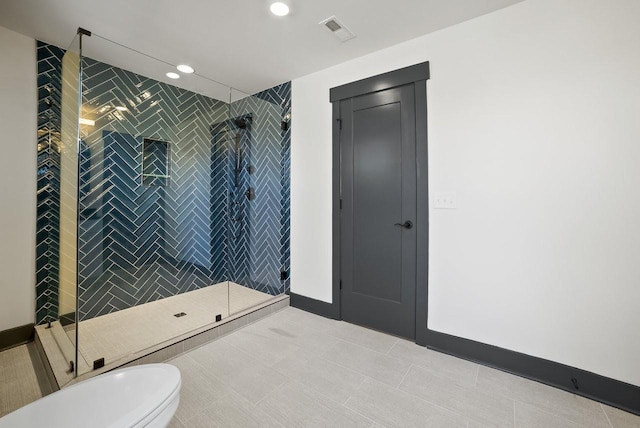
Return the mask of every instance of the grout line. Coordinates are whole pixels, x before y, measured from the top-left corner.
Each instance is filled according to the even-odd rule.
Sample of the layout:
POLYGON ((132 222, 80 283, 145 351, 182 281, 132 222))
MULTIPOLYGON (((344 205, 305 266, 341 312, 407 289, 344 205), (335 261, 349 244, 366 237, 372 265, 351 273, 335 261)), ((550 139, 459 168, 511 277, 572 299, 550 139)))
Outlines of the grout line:
MULTIPOLYGON (((379 380, 373 378, 367 375, 357 372, 376 383, 380 384, 388 388, 395 389, 399 394, 403 394, 419 401, 430 405, 445 411, 446 412, 459 417, 463 419, 471 420, 469 417, 457 411, 434 402, 428 400, 424 398, 409 392, 401 390, 399 388, 391 386, 388 384, 379 380)), ((348 402, 352 397, 348 397, 350 398, 345 403, 345 407, 348 402)), ((420 368, 419 366, 415 366, 416 368, 420 368)), ((351 369, 349 370, 356 371, 351 369)), ((360 387, 357 388, 360 389, 360 387)))
MULTIPOLYGON (((362 416, 366 419, 372 422, 371 427, 375 426, 377 424, 381 425, 381 423, 377 421, 376 421, 369 417, 352 408, 348 406, 349 401, 353 398, 353 396, 349 396, 345 402, 341 404, 344 408, 354 412, 355 413, 362 416)), ((360 388, 364 382, 364 378, 361 383, 358 387, 357 389, 361 389, 360 388)))
POLYGON ((385 355, 389 355, 389 354, 394 347, 399 343, 400 339, 396 338, 392 345, 385 353, 385 355))
POLYGON ((358 391, 362 386, 366 380, 366 376, 363 375, 363 380, 362 378, 358 385, 350 395, 341 403, 340 404, 346 407, 347 403, 353 398, 353 392, 358 391))
MULTIPOLYGON (((291 383, 295 381, 289 379, 288 380, 284 382, 278 386, 255 403, 251 403, 255 406, 258 407, 259 404, 275 393, 286 385, 291 383)), ((237 391, 236 393, 240 395, 237 391)))
POLYGON ((371 422, 371 425, 369 426, 373 427, 377 422, 371 418, 352 408, 346 406, 346 402, 345 401, 345 405, 341 405, 343 408, 356 414, 371 422))
POLYGON ((602 403, 599 403, 601 409, 605 415, 605 417, 611 428, 614 428, 612 423, 602 403))
MULTIPOLYGON (((370 379, 384 384, 392 388, 392 386, 380 380, 376 379, 365 373, 359 370, 354 369, 344 365, 336 361, 331 360, 324 356, 328 351, 328 350, 323 353, 317 357, 326 361, 334 364, 342 368, 346 369, 364 376, 370 379)), ((344 342, 349 344, 353 344, 351 343, 338 338, 338 342, 344 342)), ((370 351, 375 352, 368 348, 359 346, 370 351)), ((383 353, 379 355, 384 355, 383 353)), ((355 345, 358 346, 360 345, 355 345)))
POLYGON ((385 354, 389 356, 390 352, 394 349, 399 342, 399 340, 397 340, 389 349, 385 354))
POLYGON ((202 410, 190 416, 186 422, 182 420, 180 417, 174 414, 174 416, 173 417, 178 420, 181 424, 182 426, 187 427, 187 422, 196 417, 199 413, 204 412, 204 410, 202 410))
POLYGON ((387 355, 388 353, 401 339, 389 334, 355 324, 348 323, 341 320, 335 320, 327 318, 290 306, 293 309, 309 316, 309 318, 320 319, 327 321, 335 327, 340 328, 341 325, 347 325, 365 330, 367 332, 372 332, 397 339, 388 351, 382 352, 354 342, 335 335, 333 331, 328 331, 322 327, 316 326, 315 325, 310 328, 314 330, 330 336, 341 341, 353 344, 383 355, 387 355))
POLYGON ((399 383, 395 388, 396 389, 400 390, 400 387, 404 381, 407 377, 412 367, 414 367, 414 364, 410 364, 406 372, 399 383))
POLYGON ((477 387, 479 376, 480 366, 481 365, 477 364, 476 376, 475 378, 474 387, 477 387))
POLYGON ((358 347, 375 353, 392 359, 397 360, 408 362, 408 361, 401 358, 393 357, 395 356, 390 356, 383 352, 378 351, 361 344, 357 343, 334 336, 332 336, 341 341, 358 347))
POLYGON ((533 408, 539 412, 560 420, 573 426, 578 427, 582 427, 581 423, 574 420, 569 419, 554 412, 549 410, 544 409, 534 404, 528 403, 518 400, 513 399, 514 403, 514 414, 515 412, 515 403, 519 403, 533 408))
POLYGON ((514 428, 517 428, 516 415, 516 403, 514 399, 513 402, 513 424, 514 428))

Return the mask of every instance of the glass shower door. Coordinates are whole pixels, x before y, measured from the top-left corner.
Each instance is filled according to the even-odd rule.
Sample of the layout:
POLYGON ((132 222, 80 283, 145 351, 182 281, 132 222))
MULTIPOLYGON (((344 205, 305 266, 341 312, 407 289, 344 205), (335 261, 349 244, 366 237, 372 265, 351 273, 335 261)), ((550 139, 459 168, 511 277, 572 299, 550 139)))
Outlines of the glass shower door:
POLYGON ((81 55, 82 34, 78 34, 62 58, 60 115, 61 119, 61 133, 59 149, 60 180, 59 245, 59 274, 58 313, 61 329, 56 328, 53 334, 68 366, 68 379, 59 384, 66 383, 76 376, 82 363, 78 358, 77 341, 77 238, 78 213, 77 209, 78 195, 78 141, 80 117, 81 55))
POLYGON ((230 208, 228 236, 230 281, 230 313, 238 313, 265 302, 286 292, 289 281, 289 213, 290 93, 290 84, 286 83, 252 95, 232 89, 229 126, 230 146, 229 169, 231 175, 229 190, 230 208))
POLYGON ((79 292, 79 351, 89 365, 113 367, 170 345, 177 339, 229 315, 227 285, 221 260, 222 245, 216 232, 220 222, 226 220, 217 208, 226 209, 226 198, 216 191, 219 177, 213 169, 219 158, 219 146, 226 141, 226 132, 218 125, 228 120, 229 88, 197 74, 184 75, 178 80, 168 77, 165 73, 176 71, 175 66, 131 49, 94 33, 84 41, 82 63, 82 117, 86 119, 80 127, 78 256, 79 292), (108 63, 95 58, 108 57, 108 63))

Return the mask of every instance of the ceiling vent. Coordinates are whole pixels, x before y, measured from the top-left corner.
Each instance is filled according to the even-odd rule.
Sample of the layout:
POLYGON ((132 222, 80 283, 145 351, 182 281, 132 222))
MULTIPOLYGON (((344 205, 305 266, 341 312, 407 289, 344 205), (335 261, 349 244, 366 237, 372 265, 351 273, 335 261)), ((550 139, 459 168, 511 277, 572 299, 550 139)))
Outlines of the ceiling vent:
POLYGON ((355 34, 351 31, 335 16, 332 16, 320 22, 319 24, 324 26, 330 30, 335 37, 342 42, 345 42, 354 38, 355 34))

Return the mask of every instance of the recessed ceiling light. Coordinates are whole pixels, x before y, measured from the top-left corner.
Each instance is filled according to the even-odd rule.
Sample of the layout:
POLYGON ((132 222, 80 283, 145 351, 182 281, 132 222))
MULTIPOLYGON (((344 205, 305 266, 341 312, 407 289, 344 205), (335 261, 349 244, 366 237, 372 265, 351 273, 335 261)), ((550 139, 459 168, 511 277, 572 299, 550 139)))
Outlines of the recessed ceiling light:
POLYGON ((188 74, 194 73, 195 70, 190 66, 185 64, 181 64, 177 66, 177 69, 181 72, 188 74))
POLYGON ((167 71, 166 76, 172 79, 176 79, 180 78, 180 75, 178 73, 172 72, 168 72, 167 71))
POLYGON ((290 10, 289 6, 286 4, 282 2, 275 2, 270 5, 270 10, 274 15, 279 16, 285 16, 289 14, 290 10))
POLYGON ((116 106, 115 108, 119 111, 127 111, 128 109, 127 107, 123 106, 116 106))

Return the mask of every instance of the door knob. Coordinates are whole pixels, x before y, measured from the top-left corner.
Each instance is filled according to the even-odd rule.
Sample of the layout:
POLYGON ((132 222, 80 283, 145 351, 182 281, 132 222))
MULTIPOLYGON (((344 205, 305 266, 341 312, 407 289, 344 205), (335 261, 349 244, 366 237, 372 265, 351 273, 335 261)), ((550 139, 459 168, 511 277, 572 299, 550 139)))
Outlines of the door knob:
POLYGON ((399 226, 407 229, 411 229, 413 227, 413 223, 410 221, 408 220, 403 223, 395 223, 395 226, 399 226))

